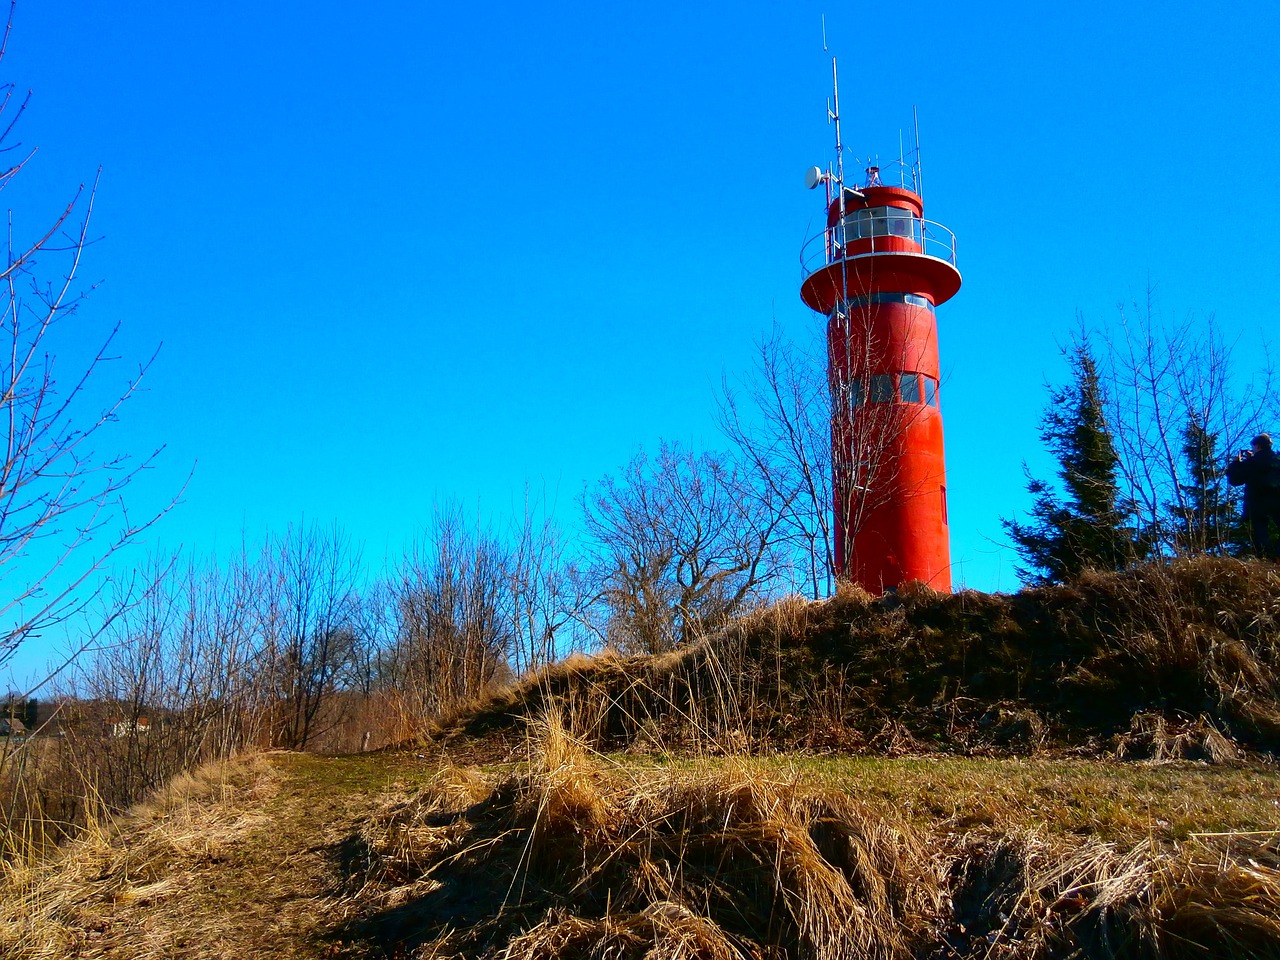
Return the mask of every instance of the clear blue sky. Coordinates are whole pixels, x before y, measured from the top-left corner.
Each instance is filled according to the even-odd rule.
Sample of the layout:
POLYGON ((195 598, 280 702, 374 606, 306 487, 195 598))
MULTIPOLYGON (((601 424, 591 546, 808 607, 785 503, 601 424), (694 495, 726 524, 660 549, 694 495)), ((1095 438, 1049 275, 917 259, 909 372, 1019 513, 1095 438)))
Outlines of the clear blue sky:
POLYGON ((166 519, 152 542, 221 551, 302 518, 340 521, 375 560, 400 550, 444 497, 459 498, 491 517, 508 515, 531 483, 571 513, 581 489, 661 438, 717 447, 713 397, 721 378, 747 368, 753 344, 775 320, 798 337, 822 322, 798 301, 799 249, 821 220, 821 194, 803 189, 804 168, 830 160, 832 136, 825 115, 831 73, 820 24, 840 61, 845 140, 851 156, 893 158, 919 107, 928 215, 956 231, 964 289, 939 311, 954 559, 958 583, 987 590, 1018 586, 997 519, 1026 507, 1021 461, 1047 472, 1035 433, 1046 381, 1063 375, 1057 349, 1078 316, 1100 322, 1153 285, 1162 315, 1212 314, 1248 348, 1280 317, 1280 92, 1275 63, 1280 17, 1272 3, 1240 3, 1219 14, 1199 3, 1059 4, 1044 14, 1027 4, 523 4, 352 3, 22 0, 2 74, 35 94, 18 134, 40 154, 4 198, 32 230, 102 166, 96 233, 83 276, 104 281, 84 308, 87 324, 123 323, 120 352, 136 361, 164 342, 157 364, 106 445, 139 452, 167 442, 161 464, 133 491, 140 507, 157 503, 196 467, 183 504, 166 519))

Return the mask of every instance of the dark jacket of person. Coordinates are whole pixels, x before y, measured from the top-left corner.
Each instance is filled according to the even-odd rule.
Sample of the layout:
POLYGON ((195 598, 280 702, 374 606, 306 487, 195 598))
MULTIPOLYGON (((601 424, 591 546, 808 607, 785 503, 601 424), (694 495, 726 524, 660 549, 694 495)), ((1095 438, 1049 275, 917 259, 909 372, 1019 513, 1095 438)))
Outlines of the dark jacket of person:
POLYGON ((1231 460, 1227 465, 1226 478, 1232 486, 1244 485, 1244 515, 1246 519, 1260 519, 1264 517, 1280 518, 1280 456, 1273 449, 1263 448, 1241 458, 1231 460))

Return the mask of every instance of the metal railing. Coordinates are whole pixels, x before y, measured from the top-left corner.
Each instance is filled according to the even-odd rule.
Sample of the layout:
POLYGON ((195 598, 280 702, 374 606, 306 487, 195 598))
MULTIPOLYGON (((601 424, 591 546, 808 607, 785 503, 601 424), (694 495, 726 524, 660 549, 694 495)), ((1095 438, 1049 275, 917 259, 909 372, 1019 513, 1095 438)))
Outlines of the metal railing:
POLYGON ((909 241, 919 248, 917 252, 956 265, 956 239, 953 232, 938 222, 895 214, 890 216, 874 216, 856 221, 859 236, 846 238, 846 224, 838 224, 809 239, 801 249, 802 280, 824 267, 848 257, 876 253, 903 253, 901 241, 909 241))

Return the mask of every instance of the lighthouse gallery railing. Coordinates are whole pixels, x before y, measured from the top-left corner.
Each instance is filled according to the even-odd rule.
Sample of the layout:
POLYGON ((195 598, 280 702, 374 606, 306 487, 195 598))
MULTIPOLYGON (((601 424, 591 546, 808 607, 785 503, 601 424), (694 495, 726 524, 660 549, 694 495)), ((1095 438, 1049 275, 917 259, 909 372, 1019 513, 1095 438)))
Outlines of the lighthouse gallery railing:
POLYGON ((858 236, 849 239, 849 244, 857 243, 857 251, 846 254, 846 229, 844 223, 828 228, 806 242, 801 251, 802 278, 806 279, 819 270, 848 256, 859 256, 871 253, 899 253, 916 251, 903 251, 901 241, 909 240, 920 248, 918 252, 947 262, 956 267, 956 237, 951 230, 937 222, 896 214, 891 216, 875 216, 861 219, 857 224, 858 236))

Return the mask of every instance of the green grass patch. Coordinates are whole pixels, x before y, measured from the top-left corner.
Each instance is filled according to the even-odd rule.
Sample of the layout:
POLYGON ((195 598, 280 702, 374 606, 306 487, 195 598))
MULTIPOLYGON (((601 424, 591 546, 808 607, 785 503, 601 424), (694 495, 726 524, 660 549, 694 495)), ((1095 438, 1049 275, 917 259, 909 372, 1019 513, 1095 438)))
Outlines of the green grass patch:
POLYGON ((849 794, 873 806, 930 829, 963 831, 988 827, 1003 831, 1026 829, 1061 836, 1089 836, 1126 846, 1150 837, 1160 842, 1181 841, 1196 833, 1280 831, 1280 767, 1264 764, 1221 766, 1186 762, 1155 764, 1096 760, 959 758, 948 756, 903 758, 783 755, 758 758, 707 759, 655 758, 612 754, 609 759, 626 767, 679 771, 747 764, 772 780, 824 787, 849 794))

